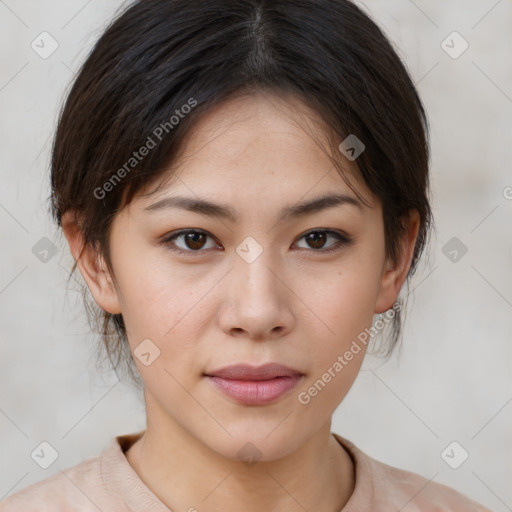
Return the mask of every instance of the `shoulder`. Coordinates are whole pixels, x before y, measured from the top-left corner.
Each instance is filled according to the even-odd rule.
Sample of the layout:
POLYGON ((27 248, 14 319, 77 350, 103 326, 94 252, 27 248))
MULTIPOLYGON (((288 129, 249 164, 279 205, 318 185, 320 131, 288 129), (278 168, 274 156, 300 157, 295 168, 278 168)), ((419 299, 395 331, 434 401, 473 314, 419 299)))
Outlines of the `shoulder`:
POLYGON ((389 501, 403 508, 403 512, 435 512, 439 511, 448 512, 492 512, 449 486, 428 479, 418 474, 393 467, 373 459, 371 463, 373 467, 374 475, 379 475, 381 480, 378 484, 381 493, 392 491, 393 495, 388 497, 389 501))
POLYGON ((0 512, 69 512, 73 511, 88 512, 97 512, 113 504, 110 496, 103 483, 101 470, 102 454, 85 461, 75 466, 65 469, 46 479, 33 484, 10 496, 0 503, 0 512))
POLYGON ((356 479, 356 485, 353 495, 347 504, 347 510, 356 511, 367 509, 366 507, 384 512, 400 510, 404 512, 491 512, 490 510, 452 488, 428 479, 418 474, 394 467, 374 459, 363 452, 352 443, 338 435, 334 434, 335 438, 351 455, 355 463, 356 479))
POLYGON ((57 512, 76 509, 86 511, 98 510, 87 498, 87 489, 97 481, 98 469, 98 458, 96 457, 71 468, 66 469, 46 479, 31 485, 9 497, 0 503, 0 512, 44 512, 48 511, 57 512))

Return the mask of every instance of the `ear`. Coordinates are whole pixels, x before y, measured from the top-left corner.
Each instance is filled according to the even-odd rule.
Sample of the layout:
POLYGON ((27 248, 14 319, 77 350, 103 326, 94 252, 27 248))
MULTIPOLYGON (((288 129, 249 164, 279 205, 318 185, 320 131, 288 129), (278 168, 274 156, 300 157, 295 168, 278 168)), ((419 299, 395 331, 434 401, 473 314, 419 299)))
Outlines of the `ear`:
POLYGON ((410 268, 420 224, 420 217, 417 210, 411 210, 409 217, 406 221, 406 231, 399 245, 399 252, 395 263, 389 258, 386 260, 383 271, 380 289, 375 308, 375 313, 383 313, 392 307, 396 300, 410 268))
POLYGON ((112 314, 117 314, 121 312, 117 291, 104 259, 97 249, 88 244, 84 248, 84 241, 83 234, 78 216, 74 210, 67 210, 62 217, 62 228, 68 242, 73 258, 77 261, 77 265, 93 296, 95 301, 103 310, 112 314))

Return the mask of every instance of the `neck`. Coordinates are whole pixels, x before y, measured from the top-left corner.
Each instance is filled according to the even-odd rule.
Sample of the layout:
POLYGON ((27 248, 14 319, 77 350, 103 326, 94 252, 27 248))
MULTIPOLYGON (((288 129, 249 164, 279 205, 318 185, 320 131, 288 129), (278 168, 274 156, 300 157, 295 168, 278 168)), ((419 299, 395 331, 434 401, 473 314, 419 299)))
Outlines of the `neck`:
POLYGON ((221 510, 227 512, 243 510, 247 512, 266 510, 274 512, 302 512, 306 510, 313 512, 340 512, 353 492, 355 484, 353 463, 351 457, 330 433, 330 421, 326 424, 303 445, 293 452, 277 460, 261 461, 251 464, 225 458, 174 423, 166 423, 165 429, 159 428, 148 413, 148 425, 144 434, 126 453, 127 460, 140 478, 169 509, 193 512, 197 509, 205 512, 221 510))

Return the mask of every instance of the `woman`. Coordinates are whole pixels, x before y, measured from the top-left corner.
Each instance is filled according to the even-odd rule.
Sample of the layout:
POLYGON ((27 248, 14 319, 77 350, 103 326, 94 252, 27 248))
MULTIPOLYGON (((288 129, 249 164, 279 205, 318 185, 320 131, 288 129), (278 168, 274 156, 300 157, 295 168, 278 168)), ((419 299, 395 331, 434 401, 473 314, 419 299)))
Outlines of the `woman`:
POLYGON ((102 454, 9 497, 0 510, 206 511, 227 510, 312 511, 487 510, 455 490, 377 461, 331 430, 331 417, 356 378, 369 342, 368 329, 390 326, 389 352, 400 335, 400 290, 416 268, 430 229, 428 124, 422 103, 404 66, 383 33, 364 12, 347 0, 205 0, 142 0, 134 3, 104 32, 76 78, 60 118, 53 149, 51 180, 54 218, 65 234, 73 257, 101 313, 104 341, 112 357, 124 357, 144 388, 148 427, 144 431, 114 438, 102 454))

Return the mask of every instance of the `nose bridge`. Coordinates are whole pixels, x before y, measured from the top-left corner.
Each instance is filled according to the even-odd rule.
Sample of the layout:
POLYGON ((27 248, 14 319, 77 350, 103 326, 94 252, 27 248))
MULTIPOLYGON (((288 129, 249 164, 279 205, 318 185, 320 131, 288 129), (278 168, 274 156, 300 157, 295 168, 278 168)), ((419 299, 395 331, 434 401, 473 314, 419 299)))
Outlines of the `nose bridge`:
MULTIPOLYGON (((287 302, 285 286, 278 277, 281 266, 279 259, 272 249, 264 246, 251 237, 247 237, 237 248, 230 277, 228 299, 225 303, 224 312, 221 316, 221 323, 224 331, 239 334, 241 330, 251 337, 264 339, 270 336, 281 335, 290 330, 293 324, 294 316, 290 306, 287 302)), ((267 236, 266 243, 272 238, 267 236)))
MULTIPOLYGON (((267 301, 277 300, 277 296, 280 292, 279 287, 279 281, 275 275, 276 271, 275 268, 279 268, 279 263, 275 257, 274 252, 270 246, 264 246, 257 241, 254 237, 248 236, 239 245, 236 249, 238 257, 235 264, 235 273, 243 289, 250 294, 267 301)), ((270 238, 268 236, 267 243, 270 238)))

